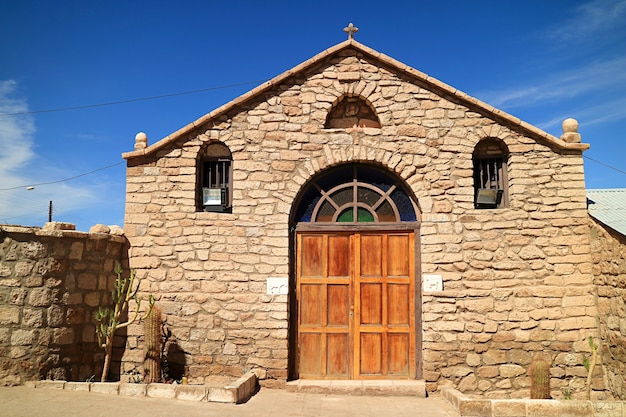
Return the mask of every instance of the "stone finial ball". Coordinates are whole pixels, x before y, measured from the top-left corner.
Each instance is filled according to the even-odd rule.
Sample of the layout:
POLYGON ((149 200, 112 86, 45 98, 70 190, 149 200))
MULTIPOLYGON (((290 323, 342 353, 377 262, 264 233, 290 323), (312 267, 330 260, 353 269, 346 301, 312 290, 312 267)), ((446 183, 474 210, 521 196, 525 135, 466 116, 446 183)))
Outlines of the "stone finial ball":
POLYGON ((562 126, 564 134, 565 133, 577 133, 578 131, 579 124, 577 120, 572 118, 568 118, 563 121, 562 126))
POLYGON ((147 146, 148 141, 147 136, 144 132, 139 132, 135 137, 135 142, 134 149, 136 150, 145 149, 147 146))
POLYGON ((135 139, 136 142, 147 142, 147 136, 144 132, 140 132, 136 134, 135 139))

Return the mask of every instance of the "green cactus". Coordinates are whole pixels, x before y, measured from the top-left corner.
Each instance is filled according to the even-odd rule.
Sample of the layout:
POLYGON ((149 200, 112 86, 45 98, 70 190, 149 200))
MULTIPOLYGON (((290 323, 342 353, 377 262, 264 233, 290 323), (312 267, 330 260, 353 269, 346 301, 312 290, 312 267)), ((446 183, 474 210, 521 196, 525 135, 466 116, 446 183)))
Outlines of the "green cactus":
POLYGON ((161 311, 158 307, 154 306, 149 314, 144 321, 145 344, 146 348, 144 363, 144 382, 147 383, 159 382, 161 374, 162 331, 162 326, 161 311))
POLYGON ((588 341, 591 351, 591 361, 588 357, 583 359, 583 364, 587 372, 586 387, 586 399, 589 400, 591 399, 591 389, 592 377, 597 360, 597 354, 599 346, 595 343, 593 337, 589 336, 588 341))
POLYGON ((113 345, 114 334, 118 329, 126 327, 136 321, 144 319, 150 312, 155 302, 153 295, 149 295, 149 304, 147 312, 143 317, 139 318, 139 312, 142 300, 137 295, 140 281, 135 282, 136 273, 132 269, 128 278, 122 276, 122 266, 118 263, 115 270, 117 276, 112 294, 113 307, 99 307, 95 314, 95 318, 97 322, 96 331, 99 345, 105 350, 105 355, 101 382, 106 382, 111 360, 113 345), (136 304, 135 310, 126 322, 120 322, 120 317, 128 308, 129 300, 134 300, 136 304))
POLYGON ((544 359, 536 359, 531 363, 529 372, 531 381, 531 399, 551 399, 550 380, 550 366, 544 359))

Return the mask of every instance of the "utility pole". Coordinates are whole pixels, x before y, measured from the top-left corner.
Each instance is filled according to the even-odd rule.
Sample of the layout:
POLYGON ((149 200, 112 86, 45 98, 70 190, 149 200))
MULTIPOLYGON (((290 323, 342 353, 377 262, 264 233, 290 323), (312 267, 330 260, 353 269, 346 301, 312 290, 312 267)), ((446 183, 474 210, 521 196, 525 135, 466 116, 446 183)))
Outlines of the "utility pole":
POLYGON ((51 199, 49 202, 48 218, 48 222, 52 222, 52 219, 53 203, 51 199))

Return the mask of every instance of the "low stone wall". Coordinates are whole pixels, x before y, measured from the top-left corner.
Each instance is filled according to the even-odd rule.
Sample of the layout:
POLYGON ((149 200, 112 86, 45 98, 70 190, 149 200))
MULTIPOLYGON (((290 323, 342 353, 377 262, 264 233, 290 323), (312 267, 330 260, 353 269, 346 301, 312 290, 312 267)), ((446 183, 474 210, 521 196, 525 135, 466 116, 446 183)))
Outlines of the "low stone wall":
POLYGON ((9 226, 0 226, 0 385, 18 385, 30 380, 49 379, 82 380, 101 373, 103 358, 102 349, 97 346, 94 315, 99 306, 109 304, 115 276, 115 265, 126 258, 126 241, 124 237, 107 233, 87 233, 74 231, 74 225, 62 223, 47 223, 44 228, 9 226))
POLYGON ((441 394, 458 412, 460 417, 580 417, 584 416, 595 417, 626 417, 626 403, 622 401, 594 401, 572 400, 543 400, 521 399, 484 399, 469 397, 450 387, 442 387, 441 394))
POLYGON ((615 398, 626 399, 626 238, 613 230, 599 223, 591 220, 591 247, 595 280, 598 293, 598 308, 601 338, 601 353, 608 389, 615 398))
POLYGON ((239 378, 225 385, 187 385, 154 383, 148 384, 109 382, 101 383, 53 381, 39 381, 27 384, 35 388, 61 389, 77 391, 85 391, 103 394, 139 397, 167 398, 191 401, 203 401, 240 404, 246 401, 256 393, 259 387, 256 375, 252 372, 248 372, 239 378))

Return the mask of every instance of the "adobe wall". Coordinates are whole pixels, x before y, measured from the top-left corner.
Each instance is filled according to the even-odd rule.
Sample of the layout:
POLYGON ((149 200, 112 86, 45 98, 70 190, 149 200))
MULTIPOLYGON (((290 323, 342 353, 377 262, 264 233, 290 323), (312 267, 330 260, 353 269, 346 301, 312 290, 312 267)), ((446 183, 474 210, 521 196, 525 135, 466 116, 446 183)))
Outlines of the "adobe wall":
POLYGON ((590 220, 591 226, 591 243, 594 273, 598 290, 598 303, 602 348, 601 350, 607 386, 614 397, 621 399, 626 399, 626 238, 613 230, 594 220, 590 220))
MULTIPOLYGON (((497 122, 497 117, 459 103, 431 86, 434 92, 364 58, 341 54, 254 100, 240 105, 237 111, 205 124, 153 155, 128 160, 125 230, 131 244, 130 263, 144 279, 144 290, 160 295, 168 326, 184 352, 186 370, 192 381, 201 381, 211 374, 239 374, 253 368, 262 376, 282 381, 288 376, 288 296, 265 295, 267 277, 288 277, 293 254, 289 238, 289 215, 298 192, 306 181, 326 168, 349 161, 368 162, 386 167, 404 179, 418 200, 421 212, 420 273, 442 275, 444 291, 422 294, 423 376, 430 391, 449 384, 464 392, 485 394, 492 397, 529 396, 528 364, 537 353, 548 357, 552 363, 554 396, 584 369, 569 357, 586 351, 586 336, 598 334, 581 152, 563 152, 527 135, 519 127, 497 122), (202 145, 211 140, 223 141, 234 154, 233 214, 195 212, 196 160, 202 145), (510 207, 497 210, 476 210, 473 206, 472 151, 480 139, 492 137, 504 140, 510 152, 508 168, 510 207), (341 95, 359 95, 373 105, 383 128, 324 129, 325 117, 341 95)), ((141 369, 141 327, 131 327, 123 371, 141 369)), ((603 390, 601 377, 595 388, 603 390)))
POLYGON ((97 346, 94 313, 98 307, 109 303, 115 275, 114 270, 115 264, 125 259, 126 238, 98 233, 91 234, 62 229, 74 226, 61 223, 48 223, 42 228, 11 226, 0 226, 0 385, 18 385, 30 380, 53 379, 84 381, 92 375, 100 376, 103 362, 103 350, 97 346))

